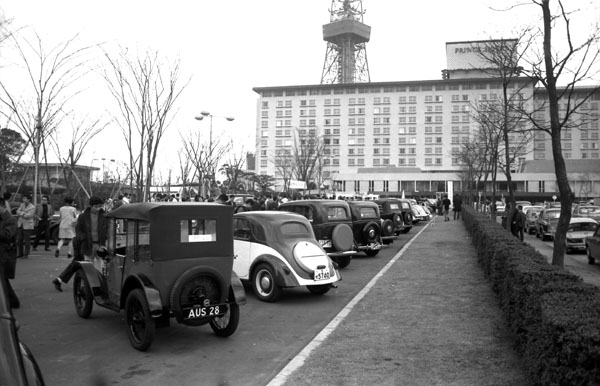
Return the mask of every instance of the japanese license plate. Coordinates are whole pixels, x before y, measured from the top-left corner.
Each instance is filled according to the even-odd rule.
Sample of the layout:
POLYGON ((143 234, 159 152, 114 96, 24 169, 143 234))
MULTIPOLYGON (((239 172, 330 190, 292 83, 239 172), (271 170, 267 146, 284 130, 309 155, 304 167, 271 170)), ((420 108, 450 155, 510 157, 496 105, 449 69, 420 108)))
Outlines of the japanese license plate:
POLYGON ((331 240, 319 240, 320 245, 324 248, 330 248, 332 247, 332 243, 331 240))
POLYGON ((330 273, 329 268, 324 268, 322 269, 316 269, 314 272, 314 279, 315 281, 326 280, 330 278, 330 273))
POLYGON ((186 320, 201 318, 219 316, 225 314, 227 311, 227 304, 218 304, 220 305, 202 306, 196 306, 189 308, 183 308, 183 315, 186 320))

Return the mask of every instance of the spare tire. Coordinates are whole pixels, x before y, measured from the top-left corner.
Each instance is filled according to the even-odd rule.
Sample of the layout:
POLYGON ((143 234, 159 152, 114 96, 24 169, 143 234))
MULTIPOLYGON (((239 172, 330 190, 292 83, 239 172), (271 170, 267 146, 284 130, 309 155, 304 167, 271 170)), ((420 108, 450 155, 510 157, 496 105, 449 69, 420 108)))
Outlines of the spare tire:
POLYGON ((170 300, 171 304, 171 308, 174 313, 176 320, 180 323, 196 326, 206 324, 211 318, 201 318, 184 320, 183 309, 199 304, 202 304, 206 306, 220 303, 221 295, 221 289, 217 279, 208 275, 200 267, 195 267, 182 274, 176 281, 171 292, 170 300))
POLYGON ((395 226, 398 227, 402 226, 403 222, 403 218, 401 214, 399 213, 394 213, 392 217, 392 220, 395 226))
POLYGON ((369 222, 364 226, 362 231, 363 239, 368 243, 373 243, 378 241, 380 237, 381 230, 378 224, 374 222, 369 222))
POLYGON ((394 224, 391 220, 387 219, 385 219, 381 227, 383 236, 393 236, 394 234, 394 224))
POLYGON ((352 230, 349 225, 345 224, 337 224, 333 230, 332 235, 332 243, 336 251, 348 251, 352 249, 354 240, 352 230))

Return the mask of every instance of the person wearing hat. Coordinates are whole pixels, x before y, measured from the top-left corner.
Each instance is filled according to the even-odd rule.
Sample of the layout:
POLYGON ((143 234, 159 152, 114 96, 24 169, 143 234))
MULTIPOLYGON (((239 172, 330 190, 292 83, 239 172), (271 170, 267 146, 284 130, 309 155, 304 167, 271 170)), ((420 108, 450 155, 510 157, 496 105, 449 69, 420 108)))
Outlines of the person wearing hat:
POLYGON ((72 261, 58 277, 53 280, 53 284, 58 291, 62 291, 61 285, 68 282, 78 268, 76 262, 84 260, 89 261, 93 261, 96 268, 100 269, 100 264, 96 262, 96 250, 100 247, 106 245, 108 230, 108 220, 105 215, 104 207, 104 201, 95 195, 89 198, 89 206, 78 216, 75 228, 75 237, 73 240, 73 248, 74 256, 72 261))

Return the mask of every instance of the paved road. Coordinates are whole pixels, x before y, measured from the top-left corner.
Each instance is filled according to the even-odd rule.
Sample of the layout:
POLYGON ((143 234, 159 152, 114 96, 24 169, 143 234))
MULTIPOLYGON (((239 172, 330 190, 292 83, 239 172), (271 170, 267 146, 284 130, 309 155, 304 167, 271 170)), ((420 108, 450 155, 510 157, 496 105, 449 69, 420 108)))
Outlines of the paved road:
POLYGON ((19 260, 14 286, 22 301, 22 308, 14 312, 21 326, 19 334, 33 352, 41 366, 47 385, 88 385, 92 384, 131 385, 264 385, 313 339, 419 229, 415 227, 408 235, 401 235, 401 239, 375 257, 357 257, 342 272, 343 280, 336 289, 323 296, 315 296, 303 288, 286 290, 283 298, 275 304, 259 302, 247 288, 248 304, 241 307, 241 321, 235 335, 225 339, 217 337, 208 326, 192 327, 179 325, 174 321, 170 328, 159 329, 150 351, 144 353, 133 350, 126 336, 124 313, 117 313, 95 305, 90 320, 81 319, 75 313, 70 285, 65 287, 65 292, 58 293, 50 282, 68 263, 67 259, 53 257, 50 252, 38 252, 26 260, 19 260))

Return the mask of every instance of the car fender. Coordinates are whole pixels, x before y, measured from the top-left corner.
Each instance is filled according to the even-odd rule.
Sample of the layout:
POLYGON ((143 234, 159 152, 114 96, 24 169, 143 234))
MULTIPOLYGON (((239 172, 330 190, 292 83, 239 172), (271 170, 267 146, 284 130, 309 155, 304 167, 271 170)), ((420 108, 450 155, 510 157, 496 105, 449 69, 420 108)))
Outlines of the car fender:
POLYGON ((153 317, 158 317, 162 315, 163 309, 163 305, 160 296, 160 292, 153 284, 148 277, 142 274, 132 275, 127 278, 123 285, 121 293, 121 309, 124 306, 127 296, 132 289, 141 288, 144 292, 149 306, 150 312, 153 317))
POLYGON ((230 297, 229 301, 234 302, 241 305, 246 304, 247 300, 245 291, 242 283, 236 273, 232 271, 230 290, 230 297))
POLYGON ((276 277, 275 278, 277 285, 284 287, 294 287, 299 285, 299 283, 296 279, 290 267, 279 258, 275 256, 267 254, 263 254, 256 257, 256 258, 252 264, 250 272, 253 272, 256 266, 261 263, 266 263, 270 265, 274 268, 276 277))
POLYGON ((92 262, 88 261, 79 261, 75 264, 83 270, 84 274, 85 274, 91 289, 93 295, 96 302, 101 303, 105 303, 104 299, 106 295, 102 287, 100 279, 100 275, 94 266, 92 262))

